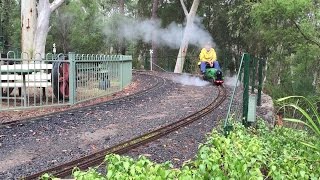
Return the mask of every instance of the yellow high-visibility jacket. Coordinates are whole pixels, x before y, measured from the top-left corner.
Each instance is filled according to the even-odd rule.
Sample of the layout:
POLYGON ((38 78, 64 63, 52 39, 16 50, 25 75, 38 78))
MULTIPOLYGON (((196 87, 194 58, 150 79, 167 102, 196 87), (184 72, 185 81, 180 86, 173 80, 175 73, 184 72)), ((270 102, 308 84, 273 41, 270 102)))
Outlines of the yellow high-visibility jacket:
POLYGON ((212 48, 211 47, 210 51, 207 51, 204 47, 201 51, 199 56, 200 60, 200 61, 205 62, 213 62, 217 60, 217 58, 215 50, 212 48))

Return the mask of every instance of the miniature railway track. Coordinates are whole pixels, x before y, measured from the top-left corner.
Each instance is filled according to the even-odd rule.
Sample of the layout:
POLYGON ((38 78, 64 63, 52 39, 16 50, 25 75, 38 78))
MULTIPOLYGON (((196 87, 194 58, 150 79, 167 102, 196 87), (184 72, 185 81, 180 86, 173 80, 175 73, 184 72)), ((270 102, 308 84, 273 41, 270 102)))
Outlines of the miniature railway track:
POLYGON ((80 110, 84 111, 84 110, 88 109, 92 109, 99 106, 109 104, 114 104, 122 102, 125 102, 131 99, 144 95, 161 87, 164 86, 166 80, 164 78, 143 73, 144 72, 136 72, 137 74, 145 76, 151 76, 156 77, 155 79, 156 83, 152 86, 146 89, 140 91, 136 93, 122 97, 116 98, 112 100, 95 104, 94 105, 86 106, 79 108, 75 108, 63 111, 57 112, 55 112, 39 116, 23 119, 10 121, 8 122, 0 123, 0 127, 5 126, 20 126, 27 123, 32 123, 42 119, 50 118, 55 116, 58 114, 67 113, 71 114, 75 113, 80 110))
POLYGON ((132 149, 160 138, 182 127, 184 127, 212 112, 214 110, 226 99, 226 91, 224 87, 218 86, 219 93, 217 97, 213 101, 213 102, 206 107, 195 113, 190 115, 189 116, 160 128, 140 136, 127 141, 106 149, 100 151, 73 161, 51 168, 23 178, 24 179, 28 180, 32 179, 36 179, 45 173, 53 174, 53 176, 62 178, 71 175, 73 167, 78 167, 81 169, 85 169, 91 166, 97 165, 102 162, 107 154, 115 153, 120 154, 127 152, 132 149))

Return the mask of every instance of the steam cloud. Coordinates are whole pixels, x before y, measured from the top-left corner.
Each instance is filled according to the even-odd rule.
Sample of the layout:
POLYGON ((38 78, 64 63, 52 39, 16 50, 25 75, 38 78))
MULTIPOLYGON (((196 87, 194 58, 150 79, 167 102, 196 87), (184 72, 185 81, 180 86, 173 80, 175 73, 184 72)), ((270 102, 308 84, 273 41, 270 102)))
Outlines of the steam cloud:
POLYGON ((173 78, 173 81, 184 85, 199 86, 205 86, 211 84, 207 81, 205 81, 201 79, 198 77, 190 76, 187 74, 183 74, 183 75, 176 78, 173 78))
MULTIPOLYGON (((121 18, 120 20, 118 19, 114 25, 117 29, 115 34, 115 30, 110 27, 106 27, 105 32, 107 36, 112 36, 116 35, 117 37, 126 39, 127 40, 134 41, 141 40, 146 43, 151 43, 153 38, 156 39, 158 45, 163 46, 167 46, 173 49, 179 49, 180 45, 183 38, 183 33, 185 33, 185 26, 177 24, 178 23, 173 22, 166 27, 165 28, 161 27, 161 22, 158 20, 154 20, 156 21, 145 19, 147 20, 137 19, 121 18)), ((195 18, 194 25, 187 31, 188 35, 189 44, 194 45, 198 47, 202 47, 205 42, 211 42, 214 46, 213 40, 210 34, 204 29, 202 24, 200 18, 195 18)))
POLYGON ((239 84, 242 83, 238 81, 238 85, 237 82, 237 78, 235 74, 234 76, 230 77, 231 76, 226 76, 224 80, 224 83, 226 86, 235 87, 236 85, 237 84, 237 87, 241 85, 239 84))

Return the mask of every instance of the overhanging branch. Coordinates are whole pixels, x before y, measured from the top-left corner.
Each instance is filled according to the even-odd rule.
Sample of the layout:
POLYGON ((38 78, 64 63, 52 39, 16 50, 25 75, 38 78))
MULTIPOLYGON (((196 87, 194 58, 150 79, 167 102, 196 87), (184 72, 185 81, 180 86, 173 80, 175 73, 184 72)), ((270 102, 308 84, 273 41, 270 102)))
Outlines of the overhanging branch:
POLYGON ((305 34, 297 23, 293 20, 291 20, 292 22, 295 26, 301 35, 308 41, 316 45, 320 48, 320 43, 315 40, 312 39, 305 34))
POLYGON ((51 12, 55 11, 57 8, 61 6, 61 4, 66 0, 55 0, 51 3, 50 8, 51 12))
POLYGON ((186 17, 188 16, 188 12, 183 0, 180 0, 182 7, 186 17))

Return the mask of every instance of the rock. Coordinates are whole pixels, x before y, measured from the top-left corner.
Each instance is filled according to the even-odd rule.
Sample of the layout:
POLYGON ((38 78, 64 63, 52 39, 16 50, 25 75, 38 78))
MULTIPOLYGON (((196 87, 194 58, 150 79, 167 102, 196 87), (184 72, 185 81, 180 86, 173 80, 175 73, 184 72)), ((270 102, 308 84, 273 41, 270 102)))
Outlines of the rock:
POLYGON ((275 121, 275 113, 273 101, 271 97, 269 95, 262 93, 261 98, 261 106, 257 106, 257 116, 261 117, 263 119, 271 126, 273 126, 275 121))

